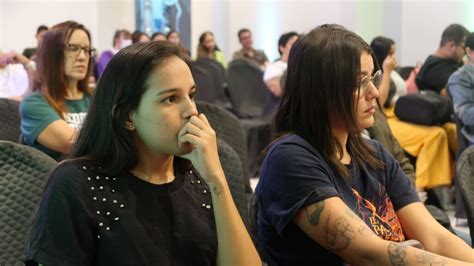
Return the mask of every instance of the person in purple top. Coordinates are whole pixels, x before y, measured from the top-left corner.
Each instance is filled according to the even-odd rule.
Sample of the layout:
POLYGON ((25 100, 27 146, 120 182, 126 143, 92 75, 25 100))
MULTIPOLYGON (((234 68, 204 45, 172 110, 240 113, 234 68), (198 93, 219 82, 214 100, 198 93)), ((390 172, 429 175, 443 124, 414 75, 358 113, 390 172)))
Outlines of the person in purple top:
POLYGON ((116 30, 113 40, 113 48, 109 50, 102 52, 97 63, 98 71, 99 78, 102 74, 106 66, 113 56, 121 49, 131 44, 132 44, 131 35, 129 31, 127 30, 116 30))

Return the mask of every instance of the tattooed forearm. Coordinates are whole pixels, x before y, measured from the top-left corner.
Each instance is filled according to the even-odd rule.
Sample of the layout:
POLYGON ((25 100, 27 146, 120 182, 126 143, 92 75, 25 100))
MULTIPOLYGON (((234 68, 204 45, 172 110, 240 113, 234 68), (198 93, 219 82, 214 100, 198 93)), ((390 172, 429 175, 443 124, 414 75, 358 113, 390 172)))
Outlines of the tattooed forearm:
POLYGON ((428 265, 432 266, 436 265, 440 265, 442 266, 447 265, 447 261, 443 258, 438 257, 433 255, 426 252, 416 252, 415 255, 417 262, 423 265, 428 265))
POLYGON ((375 234, 372 230, 371 231, 369 227, 365 225, 361 225, 358 229, 358 231, 361 235, 366 236, 375 236, 375 234))
POLYGON ((392 266, 405 266, 406 264, 406 255, 408 247, 398 244, 391 242, 388 246, 388 255, 392 266))
POLYGON ((351 242, 355 237, 355 233, 353 229, 350 225, 347 219, 343 217, 338 218, 334 221, 330 221, 331 218, 329 214, 325 222, 325 227, 324 231, 325 235, 325 240, 327 244, 328 249, 334 252, 338 252, 342 251, 348 247, 351 242))
POLYGON ((324 201, 321 201, 311 205, 304 209, 305 211, 306 217, 308 221, 311 225, 315 226, 319 225, 319 222, 321 214, 324 209, 325 203, 324 201))

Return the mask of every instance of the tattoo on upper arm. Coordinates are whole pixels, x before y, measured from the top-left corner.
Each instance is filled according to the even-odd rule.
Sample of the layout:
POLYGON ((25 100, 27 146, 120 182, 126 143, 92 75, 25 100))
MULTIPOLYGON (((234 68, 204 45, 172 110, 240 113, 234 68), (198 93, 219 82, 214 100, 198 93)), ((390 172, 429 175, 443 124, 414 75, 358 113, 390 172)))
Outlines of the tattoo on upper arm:
POLYGON ((350 209, 346 207, 345 212, 350 218, 355 218, 357 217, 354 212, 350 209))
POLYGON ((432 266, 437 265, 443 265, 441 266, 447 265, 447 261, 443 258, 438 257, 432 254, 422 251, 418 252, 416 252, 415 255, 417 262, 423 265, 428 265, 432 266))
POLYGON ((319 221, 321 216, 322 211, 324 210, 325 203, 324 201, 320 201, 316 203, 312 205, 311 205, 304 209, 305 211, 306 217, 308 221, 311 225, 315 226, 319 225, 319 221), (310 208, 313 209, 314 206, 314 210, 309 210, 310 208))
POLYGON ((392 266, 405 266, 406 264, 406 255, 408 247, 398 244, 391 242, 388 246, 388 253, 390 262, 392 266))
POLYGON ((329 213, 325 222, 324 233, 325 240, 327 244, 326 247, 330 250, 334 252, 338 252, 342 251, 348 247, 350 243, 355 237, 355 233, 353 229, 350 225, 347 219, 343 217, 340 217, 331 222, 330 223, 331 218, 329 213))

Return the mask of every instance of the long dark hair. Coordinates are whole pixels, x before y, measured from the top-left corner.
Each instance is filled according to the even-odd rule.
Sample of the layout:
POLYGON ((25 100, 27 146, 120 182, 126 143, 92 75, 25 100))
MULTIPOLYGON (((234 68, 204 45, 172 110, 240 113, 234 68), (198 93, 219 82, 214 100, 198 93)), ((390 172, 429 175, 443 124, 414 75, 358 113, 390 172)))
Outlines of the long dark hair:
MULTIPOLYGON (((83 25, 73 21, 67 21, 56 25, 46 32, 40 45, 36 56, 38 81, 41 85, 34 90, 40 89, 43 96, 52 108, 62 117, 67 110, 65 103, 67 83, 64 66, 65 58, 65 48, 67 42, 75 30, 82 30, 87 34, 90 44, 91 40, 89 31, 83 25)), ((78 82, 78 89, 84 93, 91 93, 88 87, 91 66, 92 62, 91 57, 89 57, 87 73, 84 79, 78 82)))
POLYGON ((360 135, 356 117, 356 103, 354 99, 354 92, 360 89, 360 59, 363 52, 372 53, 370 47, 361 37, 339 25, 323 25, 316 28, 295 43, 291 51, 288 64, 287 77, 284 92, 279 109, 275 117, 275 127, 278 134, 282 135, 292 133, 299 135, 311 144, 315 149, 319 151, 325 160, 331 165, 344 177, 349 177, 349 171, 340 161, 343 152, 340 144, 333 135, 331 129, 332 118, 337 117, 349 133, 347 147, 353 161, 362 167, 381 168, 382 164, 375 155, 374 149, 367 145, 360 135))
POLYGON ((138 160, 137 150, 133 141, 132 133, 124 127, 130 113, 137 108, 142 96, 147 89, 146 82, 151 72, 162 64, 168 59, 176 56, 189 63, 178 47, 167 42, 161 41, 138 43, 120 50, 107 65, 93 95, 86 118, 70 158, 79 158, 87 160, 102 167, 104 172, 111 174, 116 174, 134 168, 138 160))
POLYGON ((392 39, 385 37, 381 36, 377 36, 379 37, 374 38, 370 44, 371 49, 372 49, 375 56, 377 62, 378 62, 379 66, 382 66, 385 59, 388 56, 390 52, 391 48, 395 43, 392 39))

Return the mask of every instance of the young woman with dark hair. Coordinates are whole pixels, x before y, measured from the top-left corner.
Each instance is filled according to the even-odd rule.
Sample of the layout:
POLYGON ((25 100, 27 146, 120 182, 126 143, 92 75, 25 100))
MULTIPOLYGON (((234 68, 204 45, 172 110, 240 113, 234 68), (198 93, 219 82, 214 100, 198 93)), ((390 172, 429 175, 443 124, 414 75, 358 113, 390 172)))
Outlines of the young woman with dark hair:
POLYGON ((445 264, 468 265, 474 261, 473 250, 435 221, 420 202, 414 189, 396 161, 378 142, 362 138, 360 132, 374 123, 373 115, 377 106, 376 100, 379 95, 376 85, 380 79, 380 74, 369 46, 361 37, 338 25, 324 25, 316 28, 294 44, 289 58, 286 82, 281 104, 275 119, 276 129, 280 136, 267 151, 261 170, 261 175, 256 191, 258 207, 258 240, 269 265, 389 265, 421 265, 445 264), (427 252, 401 243, 409 239, 416 239, 422 243, 427 252))
POLYGON ((34 221, 27 254, 27 260, 46 265, 259 265, 260 261, 257 253, 233 202, 217 153, 216 135, 204 114, 198 114, 194 100, 196 89, 186 58, 177 47, 166 42, 157 41, 134 45, 121 50, 108 64, 92 99, 89 112, 69 160, 65 161, 53 172, 34 221))
POLYGON ((88 108, 91 91, 88 87, 88 83, 91 64, 91 56, 95 50, 91 46, 91 38, 88 30, 82 25, 72 21, 66 21, 52 27, 45 35, 36 55, 37 69, 37 76, 40 85, 35 90, 32 95, 27 96, 20 105, 22 141, 28 145, 36 148, 46 153, 57 160, 70 152, 76 131, 80 129, 88 108))
POLYGON ((216 43, 215 40, 213 33, 209 31, 205 31, 207 32, 202 33, 199 38, 199 42, 197 48, 197 59, 203 58, 207 58, 212 59, 218 62, 225 68, 227 67, 227 63, 225 59, 224 54, 221 52, 216 43))
MULTIPOLYGON (((383 111, 387 117, 391 130, 403 149, 413 156, 417 157, 416 166, 416 187, 417 191, 422 192, 428 189, 433 189, 438 195, 441 207, 445 210, 453 209, 452 200, 449 195, 449 188, 452 184, 453 163, 450 151, 448 129, 438 126, 431 126, 419 125, 402 121, 396 117, 393 110, 395 104, 399 97, 407 94, 407 89, 403 80, 394 69, 396 65, 396 49, 394 40, 380 36, 373 39, 370 46, 374 52, 378 64, 383 67, 383 76, 381 84, 378 87, 380 95, 379 100, 380 104, 386 107, 383 111)), ((449 127, 448 122, 446 127, 449 127)))

